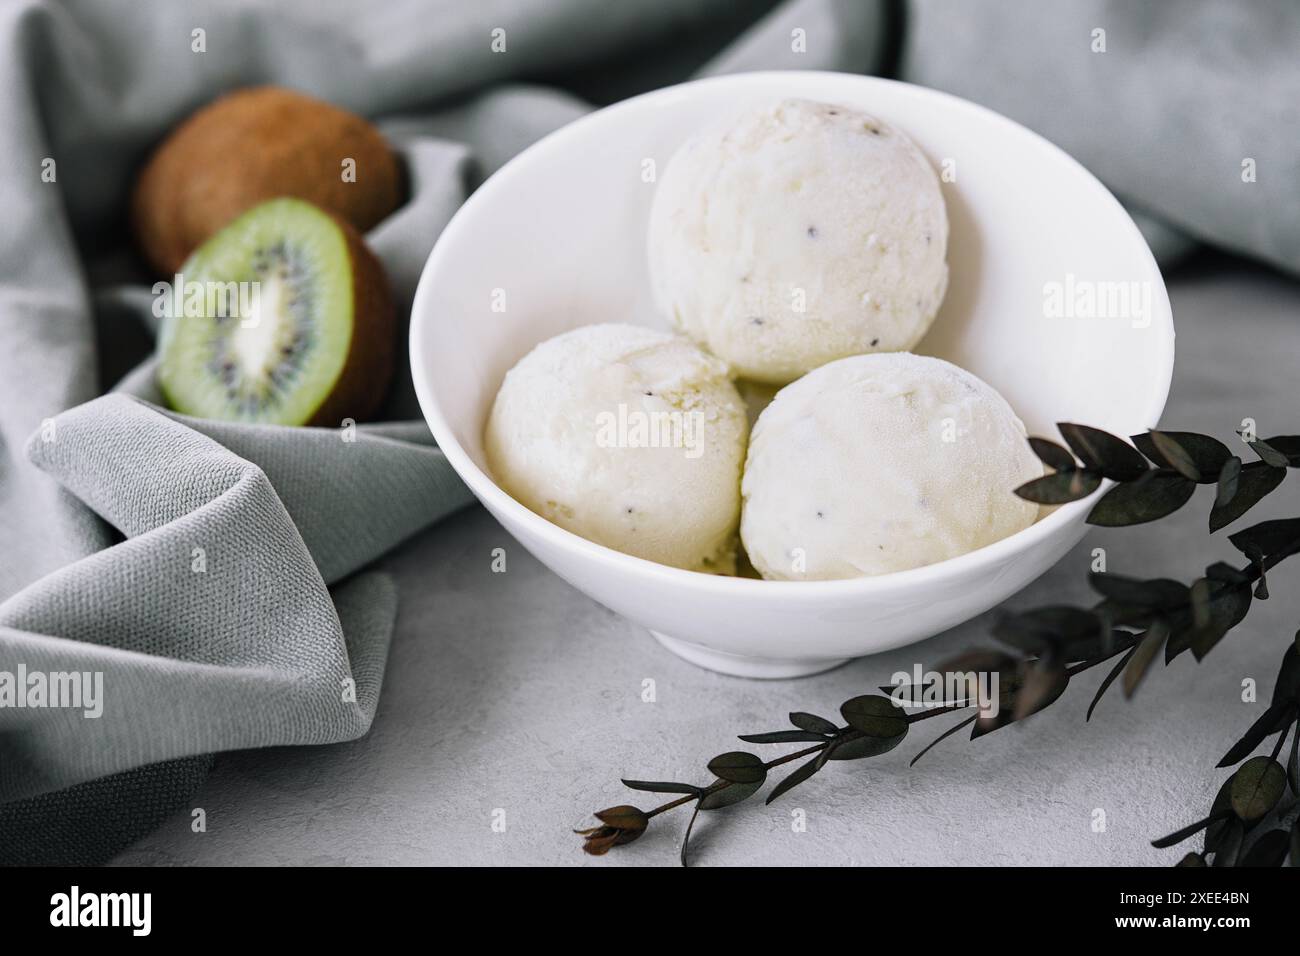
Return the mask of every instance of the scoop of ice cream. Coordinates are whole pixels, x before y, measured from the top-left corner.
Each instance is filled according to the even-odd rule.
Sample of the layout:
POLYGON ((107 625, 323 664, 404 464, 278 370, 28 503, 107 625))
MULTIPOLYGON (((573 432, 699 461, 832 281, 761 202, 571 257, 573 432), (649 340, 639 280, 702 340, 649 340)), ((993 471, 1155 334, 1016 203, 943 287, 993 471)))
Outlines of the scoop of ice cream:
POLYGON ((655 189, 648 236, 649 268, 657 306, 681 330, 730 363, 740 376, 782 385, 831 360, 857 354, 909 350, 924 336, 939 307, 947 285, 946 246, 949 226, 938 180, 924 155, 904 133, 858 110, 803 100, 787 100, 745 114, 689 140, 672 156, 655 189))
POLYGON ((489 466, 499 484, 522 504, 558 525, 588 539, 626 553, 680 568, 725 573, 734 571, 740 503, 740 479, 748 429, 744 404, 730 381, 726 364, 682 337, 631 325, 605 324, 579 328, 539 344, 505 375, 484 433, 489 466))
POLYGON ((754 425, 744 474, 741 536, 751 561, 765 578, 788 580, 852 578, 920 567, 969 552, 1029 526, 1037 517, 1037 506, 1014 496, 1013 488, 1043 473, 1027 442, 1024 426, 1005 400, 981 379, 945 361, 906 353, 858 356, 830 362, 781 390, 754 425))

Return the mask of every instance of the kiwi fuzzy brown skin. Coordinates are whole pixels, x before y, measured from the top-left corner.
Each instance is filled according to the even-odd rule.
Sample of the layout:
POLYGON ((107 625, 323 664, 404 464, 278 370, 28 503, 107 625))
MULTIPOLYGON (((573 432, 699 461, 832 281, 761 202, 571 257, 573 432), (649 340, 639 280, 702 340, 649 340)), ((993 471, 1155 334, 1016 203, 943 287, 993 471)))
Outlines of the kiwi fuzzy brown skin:
POLYGON ((404 199, 405 183, 401 163, 379 131, 364 118, 303 94, 280 87, 266 86, 238 90, 222 97, 185 119, 155 150, 137 180, 131 204, 132 227, 147 263, 161 275, 172 275, 198 246, 244 211, 270 198, 290 196, 307 200, 365 232, 397 208, 404 199), (342 181, 344 159, 356 162, 356 182, 342 181))
POLYGON ((332 216, 344 233, 353 269, 353 332, 347 359, 338 380, 329 395, 306 424, 315 426, 338 427, 346 417, 360 422, 369 419, 377 410, 385 397, 392 378, 396 340, 395 310, 386 273, 357 230, 338 216, 332 216))

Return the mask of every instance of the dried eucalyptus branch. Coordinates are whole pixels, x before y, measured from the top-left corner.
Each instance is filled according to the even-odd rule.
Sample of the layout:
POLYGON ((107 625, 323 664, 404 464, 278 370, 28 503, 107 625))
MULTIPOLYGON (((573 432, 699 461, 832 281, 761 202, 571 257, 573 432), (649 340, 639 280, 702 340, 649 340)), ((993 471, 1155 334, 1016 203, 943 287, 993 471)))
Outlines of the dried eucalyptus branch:
MULTIPOLYGON (((772 769, 808 757, 771 790, 768 804, 820 772, 831 760, 854 760, 885 754, 903 742, 912 724, 928 718, 982 707, 974 692, 980 677, 998 688, 996 704, 963 717, 914 756, 912 764, 941 741, 970 725, 972 740, 1039 712, 1060 697, 1076 674, 1114 660, 1087 711, 1088 720, 1107 690, 1118 680, 1126 697, 1132 696, 1159 655, 1168 663, 1189 650, 1199 662, 1246 616, 1253 600, 1268 599, 1267 572, 1300 550, 1300 517, 1259 523, 1228 537, 1247 560, 1242 567, 1216 561, 1191 585, 1168 579, 1141 579, 1094 572, 1089 581, 1102 598, 1090 608, 1056 604, 1002 617, 991 631, 1001 646, 970 649, 935 668, 948 686, 970 686, 971 692, 960 699, 925 701, 922 687, 881 687, 887 695, 855 696, 839 708, 844 725, 804 711, 788 715, 794 729, 740 736, 752 744, 813 744, 767 762, 745 750, 720 754, 706 764, 715 779, 705 786, 669 781, 623 780, 631 790, 681 795, 647 812, 626 804, 597 812, 598 826, 583 831, 585 852, 598 856, 638 838, 655 816, 684 805, 695 805, 681 847, 681 862, 687 864, 690 832, 699 813, 735 805, 760 791, 772 769)), ((1244 463, 1217 439, 1196 433, 1152 431, 1132 437, 1132 445, 1100 429, 1065 423, 1057 426, 1068 448, 1040 437, 1029 440, 1037 456, 1054 471, 1015 490, 1024 499, 1052 506, 1086 498, 1108 479, 1116 483, 1092 506, 1089 524, 1115 527, 1146 523, 1172 514, 1189 501, 1199 483, 1217 486, 1208 526, 1211 534, 1240 518, 1282 483, 1288 468, 1300 467, 1300 435, 1263 440, 1241 436, 1259 460, 1244 463)), ((1169 847, 1205 830, 1204 848, 1183 858, 1184 865, 1279 865, 1288 857, 1300 864, 1300 820, 1288 830, 1274 824, 1242 852, 1248 834, 1276 815, 1287 791, 1300 798, 1299 727, 1292 736, 1288 767, 1277 759, 1300 714, 1300 633, 1285 653, 1269 708, 1219 763, 1220 768, 1240 763, 1269 736, 1279 735, 1271 756, 1248 759, 1224 784, 1207 818, 1153 843, 1169 847)))

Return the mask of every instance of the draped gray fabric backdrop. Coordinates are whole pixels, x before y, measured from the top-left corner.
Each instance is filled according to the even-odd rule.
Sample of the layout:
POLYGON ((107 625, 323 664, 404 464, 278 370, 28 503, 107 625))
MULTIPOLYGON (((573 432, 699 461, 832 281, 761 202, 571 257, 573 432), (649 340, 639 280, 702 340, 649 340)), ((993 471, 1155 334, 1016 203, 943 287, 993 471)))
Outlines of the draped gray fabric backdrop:
POLYGON ((404 317, 421 267, 441 228, 473 187, 524 146, 598 105, 695 75, 755 69, 827 69, 886 74, 952 91, 1017 118, 1075 154, 1128 203, 1166 263, 1203 241, 1300 273, 1300 150, 1295 149, 1300 107, 1300 7, 1285 0, 1238 5, 1196 0, 1173 3, 887 0, 718 0, 516 0, 512 2, 167 2, 163 0, 6 1, 0 12, 0 446, 0 669, 102 671, 105 714, 89 720, 78 711, 0 709, 0 862, 88 862, 104 859, 186 799, 219 750, 341 741, 364 734, 375 710, 398 598, 388 578, 362 570, 375 556, 470 500, 417 419, 408 373, 398 377, 381 423, 356 433, 201 423, 161 410, 153 381, 149 283, 124 233, 125 205, 134 174, 153 143, 191 110, 235 86, 272 82, 292 86, 378 119, 407 162, 411 200, 367 237, 387 267, 404 317), (492 50, 495 29, 504 30, 505 52, 492 50), (191 48, 196 29, 204 30, 204 52, 191 48), (1258 179, 1242 180, 1249 160, 1258 179))

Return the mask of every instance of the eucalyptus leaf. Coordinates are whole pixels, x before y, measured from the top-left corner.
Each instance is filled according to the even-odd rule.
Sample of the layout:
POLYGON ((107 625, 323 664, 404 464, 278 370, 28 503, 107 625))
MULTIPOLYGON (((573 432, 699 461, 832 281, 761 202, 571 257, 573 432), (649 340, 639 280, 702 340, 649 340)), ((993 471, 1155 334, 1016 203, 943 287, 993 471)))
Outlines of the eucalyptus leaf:
POLYGON ((1086 712, 1085 722, 1089 721, 1095 710, 1105 693, 1128 664, 1137 650, 1136 644, 1126 652, 1109 672, 1099 686, 1086 712))
POLYGON ((683 868, 689 867, 688 856, 689 843, 693 828, 701 810, 700 805, 700 801, 696 801, 693 811, 684 834, 680 850, 680 863, 683 868))
POLYGON ((1225 464, 1219 473, 1214 508, 1222 510, 1229 505, 1237 493, 1239 485, 1239 479, 1242 468, 1242 460, 1233 455, 1225 464))
POLYGON ((822 735, 833 735, 839 731, 839 727, 830 721, 819 716, 804 712, 793 712, 789 714, 789 721, 799 729, 822 735))
POLYGON ((745 735, 739 735, 739 739, 748 742, 758 744, 772 744, 802 742, 821 742, 827 740, 824 735, 808 731, 796 730, 784 730, 775 732, 745 735))
POLYGON ((1228 586, 1220 589, 1212 598, 1208 607, 1208 621, 1193 628, 1190 638, 1191 649, 1197 660, 1202 660, 1221 639, 1247 615, 1253 597, 1249 586, 1228 586))
POLYGON ((1210 623, 1211 615, 1211 600, 1214 594, 1210 580, 1206 578, 1198 578, 1191 586, 1189 592, 1192 615, 1192 621, 1194 629, 1203 629, 1210 623))
POLYGON ((815 759, 816 763, 816 769, 820 771, 829 760, 831 755, 831 749, 829 746, 824 748, 817 754, 815 759))
POLYGON ((938 688, 930 684, 915 685, 910 682, 902 684, 881 686, 880 690, 901 706, 932 706, 939 704, 950 706, 970 706, 976 704, 976 700, 963 697, 948 699, 946 690, 963 683, 971 690, 971 680, 978 681, 982 676, 997 675, 1000 693, 1017 683, 1016 673, 1020 660, 1002 650, 993 648, 972 648, 945 660, 931 668, 944 678, 944 694, 937 693, 938 688))
POLYGON ((1143 454, 1159 467, 1171 469, 1175 465, 1163 452, 1172 442, 1187 455, 1197 470, 1209 481, 1213 481, 1232 454, 1226 445, 1210 436, 1193 432, 1159 430, 1162 441, 1155 440, 1152 432, 1132 436, 1132 441, 1143 454))
MULTIPOLYGON (((1190 480, 1200 483, 1206 480, 1204 472, 1200 469, 1190 453, 1185 449, 1174 436, 1153 430, 1149 434, 1151 442, 1169 467, 1190 480)), ((1209 480, 1213 480, 1217 472, 1212 472, 1209 480)), ((1228 449, 1223 448, 1225 455, 1228 449)))
POLYGON ((1180 861, 1177 865, 1179 867, 1206 867, 1207 863, 1201 854, 1194 852, 1188 852, 1180 861))
POLYGON ((1279 486, 1286 475, 1286 470, 1273 467, 1261 461, 1248 464, 1240 467, 1235 494, 1227 504, 1214 503, 1209 519, 1209 530, 1213 533, 1236 521, 1279 486))
POLYGON ((1271 466, 1285 469, 1289 464, 1288 456, 1273 447, 1265 441, 1256 440, 1248 443, 1249 447, 1259 456, 1262 461, 1271 466))
POLYGON ((623 779, 621 782, 627 787, 634 790, 659 793, 696 794, 701 793, 701 788, 692 784, 673 782, 659 782, 623 779))
POLYGON ((747 799, 756 793, 762 786, 765 780, 765 776, 762 780, 744 782, 728 782, 727 786, 706 794, 699 802, 698 808, 703 811, 710 811, 728 807, 747 799))
POLYGON ((1013 720, 1019 721, 1045 708, 1055 701, 1065 690, 1068 685, 1068 674, 1063 666, 1045 661, 1041 661, 1029 669, 1025 682, 1016 696, 1013 720))
POLYGON ((1047 466, 1059 472, 1066 472, 1074 470, 1078 467, 1073 455, 1066 449, 1060 445, 1047 439, 1036 437, 1030 437, 1028 441, 1035 455, 1047 466))
POLYGON ((842 735, 839 741, 831 744, 827 751, 827 759, 836 761, 861 759, 880 755, 897 747, 906 737, 908 725, 904 724, 904 732, 894 737, 865 736, 856 731, 850 731, 842 735))
POLYGON ((876 695, 865 695, 852 698, 844 703, 840 709, 842 717, 851 728, 866 736, 887 740, 895 738, 901 739, 907 732, 908 724, 906 713, 887 697, 876 695))
POLYGON ((1138 579, 1107 572, 1090 572, 1089 581, 1094 590, 1118 604, 1123 605, 1159 609, 1175 608, 1187 603, 1189 599, 1189 588, 1181 582, 1169 579, 1138 579))
POLYGON ((1149 469, 1141 453, 1122 439, 1107 432, 1088 426, 1069 423, 1059 423, 1057 427, 1072 451, 1087 467, 1101 472, 1104 477, 1121 482, 1132 481, 1149 469))
POLYGON ((1288 436, 1274 436, 1265 440, 1267 445, 1286 456, 1289 467, 1300 467, 1300 435, 1292 435, 1288 436))
POLYGON ((1211 808, 1211 817, 1216 819, 1206 828, 1202 852, 1207 854, 1216 851, 1221 843, 1231 821, 1236 820, 1231 805, 1232 776, 1221 784, 1211 808))
POLYGON ((1076 470, 1074 471, 1061 471, 1032 480, 1021 485, 1014 490, 1014 494, 1025 500, 1044 505, 1058 505, 1082 499, 1093 493, 1100 485, 1102 475, 1088 470, 1076 470))
POLYGON ((1300 706, 1300 631, 1298 631, 1295 640, 1284 653, 1282 662, 1275 680, 1272 701, 1276 703, 1287 701, 1300 706))
POLYGON ((988 715, 982 714, 977 714, 977 718, 973 725, 970 737, 972 741, 1009 725, 1014 722, 1013 707, 1004 706, 1000 705, 996 713, 988 715))
POLYGON ((1237 764, 1254 751, 1265 738, 1271 735, 1281 708, 1274 704, 1263 712, 1250 726, 1245 733, 1215 765, 1222 768, 1237 764))
POLYGON ((941 688, 928 684, 919 685, 909 682, 897 685, 881 685, 878 689, 901 707, 911 707, 930 706, 938 704, 956 706, 966 706, 975 702, 964 698, 948 699, 946 694, 939 694, 941 688), (931 695, 931 699, 927 700, 927 695, 931 695))
POLYGON ((766 803, 770 805, 778 798, 812 776, 820 769, 821 765, 818 756, 802 765, 784 778, 773 790, 766 799, 766 803))
POLYGON ((766 778, 766 771, 763 760, 756 755, 747 752, 733 751, 718 755, 711 759, 706 767, 720 779, 735 783, 760 783, 766 778))
POLYGON ((1228 540, 1239 550, 1258 563, 1256 554, 1263 554, 1266 560, 1262 563, 1270 566, 1300 550, 1300 517, 1261 522, 1230 535, 1228 540))
POLYGON ((1171 663, 1178 656, 1191 649, 1192 628, 1191 619, 1191 611, 1190 606, 1179 611, 1165 614, 1170 624, 1171 634, 1165 646, 1165 664, 1171 663))
POLYGON ((1247 823, 1252 823, 1262 818, 1278 803, 1285 791, 1287 780, 1285 769, 1273 758, 1261 755, 1250 759, 1240 766, 1233 776, 1231 795, 1232 807, 1238 818, 1247 823))
POLYGON ((1136 647, 1129 663, 1124 672, 1123 690, 1126 698, 1131 698, 1170 634, 1169 624, 1163 619, 1157 618, 1152 623, 1136 647))
POLYGON ((1175 512, 1189 500, 1196 487, 1194 482, 1174 472, 1151 471, 1135 481, 1114 486, 1094 505, 1087 518, 1087 523, 1098 526, 1114 527, 1129 526, 1157 520, 1175 512))
POLYGON ((1207 566, 1205 577, 1211 581, 1237 585, 1248 585, 1251 581, 1250 575, 1233 565, 1220 561, 1207 566))

